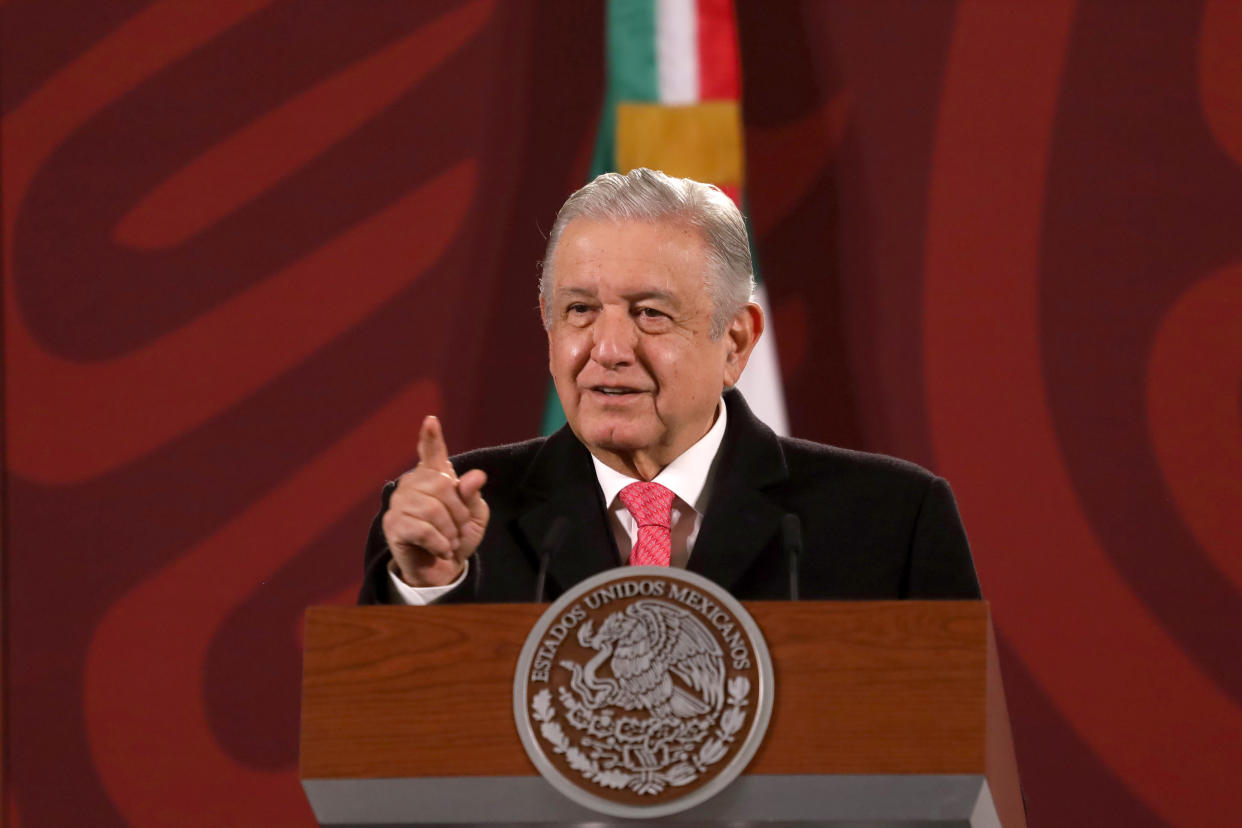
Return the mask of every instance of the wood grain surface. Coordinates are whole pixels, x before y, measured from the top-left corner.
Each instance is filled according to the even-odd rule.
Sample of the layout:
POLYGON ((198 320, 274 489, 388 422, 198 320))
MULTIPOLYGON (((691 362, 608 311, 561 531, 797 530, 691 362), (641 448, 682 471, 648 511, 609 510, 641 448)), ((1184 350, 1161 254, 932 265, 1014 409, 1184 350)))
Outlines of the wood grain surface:
MULTIPOLYGON (((987 606, 981 602, 752 602, 745 604, 765 634, 773 659, 777 697, 766 741, 746 772, 761 774, 826 773, 985 773, 987 716, 987 606)), ((512 722, 512 687, 516 662, 527 633, 547 605, 507 604, 433 607, 317 607, 307 611, 302 708, 301 774, 305 778, 353 778, 534 775, 512 722)))

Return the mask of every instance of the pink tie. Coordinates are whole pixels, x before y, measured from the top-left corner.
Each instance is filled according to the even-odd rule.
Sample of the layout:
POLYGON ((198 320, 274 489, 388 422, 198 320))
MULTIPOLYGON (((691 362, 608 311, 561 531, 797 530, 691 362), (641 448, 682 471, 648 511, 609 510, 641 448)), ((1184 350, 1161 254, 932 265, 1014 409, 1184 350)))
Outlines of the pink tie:
POLYGON ((619 497, 638 525, 638 537, 630 556, 630 565, 669 566, 671 558, 671 520, 672 503, 675 496, 671 490, 657 483, 647 482, 635 482, 620 490, 619 497))

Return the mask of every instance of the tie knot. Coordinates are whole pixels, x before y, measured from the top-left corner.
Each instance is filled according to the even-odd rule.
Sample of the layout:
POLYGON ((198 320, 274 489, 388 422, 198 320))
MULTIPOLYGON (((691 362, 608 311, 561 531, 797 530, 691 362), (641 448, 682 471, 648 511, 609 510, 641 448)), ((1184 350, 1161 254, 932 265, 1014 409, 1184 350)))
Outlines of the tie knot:
POLYGON ((639 527, 655 525, 667 529, 671 528, 672 504, 675 495, 671 490, 660 484, 651 482, 635 482, 622 489, 618 496, 635 520, 639 527))

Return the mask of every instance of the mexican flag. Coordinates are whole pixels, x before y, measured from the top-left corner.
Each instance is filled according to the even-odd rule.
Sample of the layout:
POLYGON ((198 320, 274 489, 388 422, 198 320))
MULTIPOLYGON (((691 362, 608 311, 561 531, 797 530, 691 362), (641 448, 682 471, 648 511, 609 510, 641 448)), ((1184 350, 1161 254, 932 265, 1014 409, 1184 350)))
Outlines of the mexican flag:
MULTIPOLYGON (((605 98, 590 177, 609 171, 627 172, 638 167, 647 167, 717 185, 745 210, 743 135, 740 102, 741 90, 736 18, 732 0, 609 0, 606 13, 607 71, 605 98)), ((768 324, 738 384, 755 414, 778 433, 787 436, 788 425, 769 303, 757 272, 756 300, 762 307, 768 324)), ((550 384, 542 431, 548 435, 566 422, 554 388, 550 384)))

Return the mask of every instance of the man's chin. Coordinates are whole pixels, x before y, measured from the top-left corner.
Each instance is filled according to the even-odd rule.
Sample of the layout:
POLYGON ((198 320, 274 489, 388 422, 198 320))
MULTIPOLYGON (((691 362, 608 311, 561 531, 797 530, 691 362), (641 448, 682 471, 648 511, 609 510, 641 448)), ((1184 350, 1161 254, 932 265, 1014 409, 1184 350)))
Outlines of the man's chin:
POLYGON ((628 454, 645 449, 655 441, 653 435, 648 430, 629 424, 595 424, 581 431, 579 437, 589 448, 617 454, 628 454))

